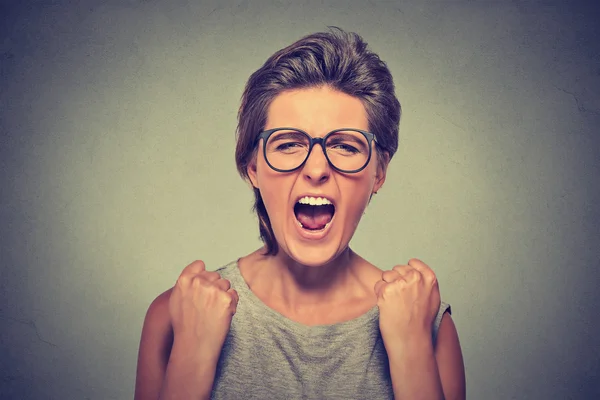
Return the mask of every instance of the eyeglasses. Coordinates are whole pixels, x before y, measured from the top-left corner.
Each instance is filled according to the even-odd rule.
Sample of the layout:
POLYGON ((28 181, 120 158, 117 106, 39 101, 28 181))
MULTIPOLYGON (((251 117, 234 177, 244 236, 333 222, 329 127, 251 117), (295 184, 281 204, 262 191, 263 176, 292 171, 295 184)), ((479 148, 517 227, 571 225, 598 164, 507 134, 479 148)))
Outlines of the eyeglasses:
POLYGON ((329 163, 335 170, 345 173, 355 173, 364 169, 370 161, 372 150, 371 144, 374 140, 377 145, 375 134, 352 128, 345 128, 337 129, 328 133, 323 138, 313 138, 305 132, 296 128, 283 127, 262 131, 257 138, 257 143, 263 138, 263 151, 266 162, 273 170, 280 172, 291 172, 303 166, 310 154, 315 144, 321 145, 326 158, 329 163))

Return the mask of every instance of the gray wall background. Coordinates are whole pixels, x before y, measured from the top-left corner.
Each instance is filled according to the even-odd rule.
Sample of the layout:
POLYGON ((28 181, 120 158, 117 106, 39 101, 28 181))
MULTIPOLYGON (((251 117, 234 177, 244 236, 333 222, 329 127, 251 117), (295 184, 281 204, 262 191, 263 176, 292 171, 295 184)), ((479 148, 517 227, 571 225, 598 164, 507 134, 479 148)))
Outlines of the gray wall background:
POLYGON ((597 285, 600 280, 600 56, 598 7, 585 2, 465 1, 428 2, 260 1, 58 1, 1 3, 0 51, 0 222, 0 398, 6 399, 132 399, 139 337, 146 308, 155 296, 172 285, 183 267, 195 259, 203 259, 212 270, 259 247, 257 223, 251 211, 251 192, 236 174, 233 156, 236 113, 245 80, 273 52, 304 35, 332 25, 359 32, 392 68, 403 109, 400 149, 391 164, 386 184, 371 204, 351 244, 361 254, 384 269, 418 256, 437 271, 444 300, 451 303, 465 358, 469 399, 600 399, 598 381, 600 358, 597 285))

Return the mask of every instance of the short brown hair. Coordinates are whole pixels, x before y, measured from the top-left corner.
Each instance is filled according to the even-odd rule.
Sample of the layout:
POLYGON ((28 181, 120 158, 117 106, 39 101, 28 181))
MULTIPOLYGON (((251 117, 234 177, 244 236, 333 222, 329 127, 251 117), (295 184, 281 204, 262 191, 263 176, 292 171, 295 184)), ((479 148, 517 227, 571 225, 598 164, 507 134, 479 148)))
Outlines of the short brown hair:
MULTIPOLYGON (((235 157, 238 171, 244 180, 249 180, 247 169, 257 154, 256 138, 265 127, 268 109, 273 99, 284 91, 314 87, 327 86, 361 100, 367 112, 369 131, 376 134, 379 146, 376 145, 379 161, 390 160, 398 148, 398 135, 401 112, 401 106, 395 94, 395 88, 391 74, 386 64, 374 53, 367 48, 367 44, 358 34, 346 32, 336 27, 330 27, 330 31, 316 33, 306 36, 273 54, 262 66, 250 76, 242 96, 238 116, 238 124, 236 134, 237 141, 235 157)), ((258 189, 254 188, 255 201, 253 209, 258 215, 261 240, 265 243, 267 255, 275 255, 278 251, 278 247, 263 200, 258 189)))

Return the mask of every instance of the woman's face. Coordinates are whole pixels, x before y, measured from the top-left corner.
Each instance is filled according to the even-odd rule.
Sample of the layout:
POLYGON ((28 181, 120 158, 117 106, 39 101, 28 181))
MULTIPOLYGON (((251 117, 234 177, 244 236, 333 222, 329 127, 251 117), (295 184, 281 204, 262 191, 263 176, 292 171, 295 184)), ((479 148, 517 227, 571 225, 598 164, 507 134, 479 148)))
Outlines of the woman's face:
MULTIPOLYGON (((357 173, 347 174, 336 171, 329 165, 320 145, 315 145, 307 161, 300 169, 285 173, 274 171, 266 163, 262 149, 263 144, 261 139, 255 162, 249 166, 248 173, 253 186, 259 189, 267 211, 275 237, 281 250, 297 262, 306 266, 320 266, 331 262, 347 248, 373 192, 377 191, 384 182, 386 165, 379 165, 374 142, 372 146, 372 155, 367 167, 357 173), (302 197, 306 203, 306 196, 327 198, 334 206, 314 206, 297 204, 302 197)), ((354 128, 368 131, 368 122, 365 108, 359 99, 326 87, 292 90, 281 93, 273 100, 268 110, 265 130, 281 127, 291 127, 301 129, 313 137, 322 137, 332 130, 343 128, 354 128)))

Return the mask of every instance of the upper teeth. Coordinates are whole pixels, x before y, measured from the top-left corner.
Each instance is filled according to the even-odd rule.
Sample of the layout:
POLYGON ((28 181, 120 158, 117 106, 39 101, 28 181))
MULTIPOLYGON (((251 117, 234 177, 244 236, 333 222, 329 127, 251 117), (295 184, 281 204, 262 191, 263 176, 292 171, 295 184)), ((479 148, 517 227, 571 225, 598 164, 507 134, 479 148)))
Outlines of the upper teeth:
POLYGON ((328 199, 320 197, 314 197, 306 196, 299 199, 298 202, 301 204, 317 205, 321 205, 332 204, 328 199))

